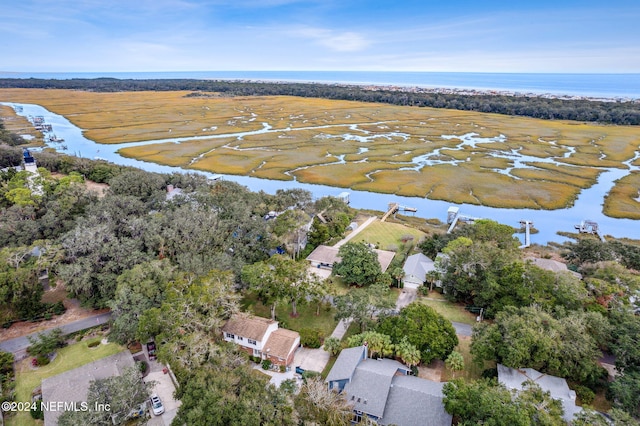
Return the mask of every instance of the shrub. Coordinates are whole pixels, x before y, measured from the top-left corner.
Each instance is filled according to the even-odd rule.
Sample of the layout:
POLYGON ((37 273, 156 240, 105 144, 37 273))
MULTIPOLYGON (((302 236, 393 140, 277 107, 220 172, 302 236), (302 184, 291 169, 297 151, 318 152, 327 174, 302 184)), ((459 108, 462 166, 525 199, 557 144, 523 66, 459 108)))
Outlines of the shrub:
POLYGON ((265 370, 269 370, 271 368, 272 362, 270 360, 266 359, 262 361, 262 368, 265 370))
POLYGON ((36 356, 36 364, 39 366, 44 366, 49 364, 50 362, 50 360, 48 356, 43 354, 40 354, 36 356))
POLYGON ((284 365, 280 365, 279 367, 279 371, 282 373, 286 372, 286 366, 284 365))
POLYGON ((300 330, 300 336, 301 344, 306 347, 313 348, 319 348, 322 344, 323 334, 321 330, 316 328, 304 328, 300 330))
POLYGON ((583 405, 590 405, 595 399, 595 394, 592 390, 585 386, 580 385, 576 385, 574 389, 578 397, 581 401, 583 405))
POLYGON ((93 348, 98 346, 101 343, 100 340, 93 340, 89 342, 88 341, 87 345, 89 348, 93 348))

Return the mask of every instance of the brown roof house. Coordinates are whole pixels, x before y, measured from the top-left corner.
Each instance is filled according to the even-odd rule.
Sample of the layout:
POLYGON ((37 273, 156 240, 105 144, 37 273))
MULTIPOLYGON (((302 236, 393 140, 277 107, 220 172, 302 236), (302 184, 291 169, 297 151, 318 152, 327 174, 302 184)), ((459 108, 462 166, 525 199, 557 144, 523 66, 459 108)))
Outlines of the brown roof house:
MULTIPOLYGON (((323 245, 319 245, 306 258, 311 264, 311 266, 321 268, 327 268, 332 269, 334 263, 341 261, 341 258, 338 254, 339 248, 323 245)), ((383 250, 375 249, 373 251, 377 254, 381 269, 384 273, 388 268, 395 254, 395 252, 383 250)))
POLYGON ((280 365, 288 367, 293 363, 295 351, 300 344, 300 337, 298 333, 294 331, 279 328, 277 321, 245 314, 238 314, 229 319, 227 323, 222 328, 224 340, 236 343, 243 350, 252 356, 270 360, 275 365, 280 365))

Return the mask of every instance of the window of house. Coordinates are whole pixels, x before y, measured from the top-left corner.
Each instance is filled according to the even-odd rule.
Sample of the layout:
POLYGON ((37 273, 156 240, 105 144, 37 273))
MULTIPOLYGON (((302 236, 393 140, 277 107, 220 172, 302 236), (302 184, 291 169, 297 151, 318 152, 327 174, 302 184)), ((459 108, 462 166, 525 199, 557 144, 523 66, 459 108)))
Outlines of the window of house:
POLYGON ((235 338, 235 335, 230 333, 226 333, 227 338, 231 338, 231 339, 235 338))
POLYGON ((248 343, 254 345, 258 344, 257 343, 256 341, 251 339, 247 339, 248 343))
POLYGON ((243 337, 239 336, 238 335, 238 340, 241 341, 243 341, 243 337))

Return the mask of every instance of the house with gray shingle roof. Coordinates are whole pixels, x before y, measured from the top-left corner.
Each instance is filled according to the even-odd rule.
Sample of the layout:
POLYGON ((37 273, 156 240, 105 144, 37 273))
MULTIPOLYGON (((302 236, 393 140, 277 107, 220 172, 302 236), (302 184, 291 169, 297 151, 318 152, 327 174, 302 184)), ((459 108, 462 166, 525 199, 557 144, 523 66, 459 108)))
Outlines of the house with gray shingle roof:
POLYGON ((549 392, 552 398, 561 401, 564 410, 563 419, 568 423, 573 422, 575 416, 581 412, 582 408, 576 405, 576 392, 570 389, 565 379, 543 373, 531 368, 515 369, 499 364, 497 366, 499 383, 503 384, 507 389, 512 390, 519 391, 523 389, 523 384, 528 381, 536 383, 544 392, 549 392))
POLYGON ((366 346, 343 349, 326 379, 329 388, 342 392, 348 403, 352 404, 356 419, 366 415, 368 419, 374 420, 381 425, 411 426, 415 425, 428 426, 450 425, 452 418, 444 409, 442 390, 443 384, 412 376, 410 368, 397 361, 389 359, 368 359, 366 346))
POLYGON ((435 271, 434 261, 421 253, 413 254, 407 258, 403 267, 404 274, 403 279, 404 288, 415 289, 424 284, 428 271, 435 271))

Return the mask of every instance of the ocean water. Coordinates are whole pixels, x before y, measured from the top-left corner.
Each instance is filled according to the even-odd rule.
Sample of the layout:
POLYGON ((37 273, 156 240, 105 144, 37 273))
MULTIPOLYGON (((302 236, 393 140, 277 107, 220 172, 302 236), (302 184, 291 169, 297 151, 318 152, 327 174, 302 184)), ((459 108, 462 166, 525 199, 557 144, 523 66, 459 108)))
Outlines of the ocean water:
POLYGON ((577 96, 604 98, 640 99, 640 74, 571 74, 549 73, 471 73, 449 72, 392 72, 346 71, 190 71, 188 72, 88 72, 66 73, 42 73, 0 72, 0 78, 34 78, 55 79, 98 78, 102 77, 122 79, 207 79, 275 81, 333 83, 392 85, 412 87, 474 89, 504 91, 524 93, 577 96))

